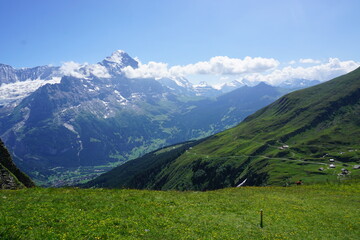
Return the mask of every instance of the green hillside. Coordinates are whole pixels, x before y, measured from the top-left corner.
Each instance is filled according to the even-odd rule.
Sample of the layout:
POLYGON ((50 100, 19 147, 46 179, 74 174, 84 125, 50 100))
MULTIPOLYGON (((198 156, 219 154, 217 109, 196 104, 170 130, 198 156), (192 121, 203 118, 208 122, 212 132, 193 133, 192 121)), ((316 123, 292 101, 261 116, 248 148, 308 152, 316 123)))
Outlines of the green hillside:
MULTIPOLYGON (((287 94, 272 104, 258 111, 246 119, 236 127, 213 136, 189 149, 176 159, 169 158, 165 165, 159 166, 154 162, 153 169, 161 167, 161 171, 157 171, 148 181, 141 185, 125 185, 129 187, 157 189, 200 190, 218 189, 237 185, 245 180, 247 185, 289 185, 300 179, 307 183, 335 182, 360 176, 360 169, 353 168, 360 163, 359 157, 360 149, 360 68, 350 73, 313 87, 287 94)), ((121 169, 128 166, 126 164, 113 170, 112 175, 118 170, 121 176, 121 169)), ((113 178, 112 186, 124 186, 113 178)), ((96 187, 96 178, 92 185, 96 187)))
POLYGON ((0 239, 24 239, 28 240, 47 239, 205 239, 293 239, 358 239, 360 231, 359 216, 360 212, 359 203, 360 188, 358 183, 337 185, 332 184, 291 187, 246 187, 204 192, 189 192, 133 190, 77 189, 43 189, 37 188, 14 191, 0 191, 0 239), (263 228, 260 227, 260 209, 263 209, 263 228))
POLYGON ((207 98, 181 93, 174 92, 154 79, 129 79, 122 75, 109 79, 79 79, 72 77, 63 77, 59 84, 51 84, 43 86, 31 94, 14 107, 0 107, 0 136, 4 141, 14 158, 14 162, 40 186, 49 186, 56 187, 70 185, 87 181, 131 159, 136 158, 161 147, 194 139, 198 139, 217 133, 234 126, 252 113, 274 101, 289 91, 268 85, 262 84, 252 87, 243 86, 229 93, 213 98, 207 98))

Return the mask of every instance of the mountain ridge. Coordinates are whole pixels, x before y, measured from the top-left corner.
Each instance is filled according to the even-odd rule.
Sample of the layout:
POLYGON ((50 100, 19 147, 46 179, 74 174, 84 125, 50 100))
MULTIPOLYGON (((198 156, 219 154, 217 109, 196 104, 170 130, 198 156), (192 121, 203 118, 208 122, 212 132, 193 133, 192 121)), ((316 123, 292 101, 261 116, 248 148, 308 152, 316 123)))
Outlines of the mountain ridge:
MULTIPOLYGON (((40 87, 48 83, 55 84, 60 82, 61 77, 66 76, 72 76, 80 78, 87 78, 96 77, 109 78, 126 75, 123 69, 128 68, 137 69, 139 66, 139 62, 131 57, 129 54, 122 50, 116 50, 111 55, 106 57, 101 61, 95 64, 87 64, 89 63, 80 64, 72 62, 66 62, 61 67, 48 65, 29 68, 21 68, 17 69, 5 64, 0 64, 0 107, 12 104, 17 104, 25 97, 40 87)), ((215 97, 246 85, 253 86, 256 84, 243 80, 235 80, 230 83, 225 83, 220 86, 202 85, 193 84, 184 77, 171 77, 167 78, 155 79, 160 82, 165 86, 174 91, 189 96, 194 96, 215 97)), ((319 81, 311 81, 303 79, 295 79, 279 85, 278 87, 291 89, 292 90, 307 87, 319 83, 319 81)))
MULTIPOLYGON (((95 179, 86 186, 108 187, 104 182, 111 183, 111 187, 144 188, 163 190, 175 189, 180 190, 209 190, 227 187, 233 187, 246 180, 246 185, 289 185, 301 179, 307 183, 313 183, 343 180, 360 177, 360 171, 354 167, 360 163, 358 151, 360 146, 360 124, 358 112, 360 111, 360 67, 352 72, 319 85, 287 94, 272 103, 249 116, 238 126, 209 137, 204 141, 191 147, 177 158, 168 160, 160 172, 141 185, 124 185, 120 182, 112 181, 111 176, 121 179, 123 173, 116 176, 126 164, 112 170, 111 174, 102 174, 100 183, 95 179), (331 162, 336 163, 331 166, 331 162)), ((134 179, 143 173, 138 172, 134 179)))
MULTIPOLYGON (((229 101, 222 97, 217 99, 191 98, 185 98, 154 79, 130 79, 121 74, 111 78, 98 78, 94 76, 86 78, 79 78, 68 76, 62 77, 60 83, 44 85, 28 96, 12 109, 0 108, 0 134, 14 155, 14 159, 21 169, 25 170, 32 178, 41 183, 48 184, 48 177, 56 175, 55 179, 72 179, 67 176, 69 168, 76 175, 80 171, 90 177, 96 173, 102 172, 129 159, 134 158, 163 146, 206 136, 232 126, 240 121, 250 113, 278 98, 284 93, 273 87, 274 91, 268 91, 269 98, 262 99, 263 95, 259 94, 252 107, 244 107, 243 103, 247 99, 239 97, 239 101, 229 101), (106 165, 95 172, 91 168, 106 165), (209 107, 210 103, 213 107, 211 112, 209 107)), ((51 184, 61 185, 66 183, 57 180, 51 184)), ((239 95, 244 94, 239 90, 239 95)), ((256 91, 256 87, 250 89, 256 91)))
MULTIPOLYGON (((17 90, 15 102, 5 98, 5 104, 0 109, 0 135, 7 145, 19 167, 40 184, 56 186, 60 186, 91 178, 129 160, 167 145, 204 137, 234 126, 250 114, 270 103, 289 91, 262 83, 253 87, 244 86, 225 94, 205 84, 196 89, 186 78, 163 79, 147 78, 128 78, 124 72, 127 67, 136 69, 140 64, 125 52, 120 50, 96 64, 80 64, 72 63, 64 64, 58 71, 68 74, 53 82, 39 79, 13 83, 17 90), (38 89, 15 85, 26 82, 37 83, 38 89)), ((0 93, 9 91, 8 85, 0 86, 0 93)))

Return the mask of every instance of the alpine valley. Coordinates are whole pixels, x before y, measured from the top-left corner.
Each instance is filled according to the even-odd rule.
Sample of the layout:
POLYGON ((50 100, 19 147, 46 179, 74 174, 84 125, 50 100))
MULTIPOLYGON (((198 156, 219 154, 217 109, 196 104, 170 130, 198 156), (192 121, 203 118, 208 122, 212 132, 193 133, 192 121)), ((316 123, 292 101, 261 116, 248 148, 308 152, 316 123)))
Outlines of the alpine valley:
MULTIPOLYGON (((45 186, 62 186, 87 181, 125 162, 162 147, 209 136, 234 126, 259 109, 273 102, 292 89, 271 86, 264 83, 249 87, 238 83, 223 86, 223 89, 218 90, 206 84, 193 85, 185 78, 140 79, 128 78, 122 70, 127 67, 137 68, 139 63, 123 51, 118 50, 97 64, 83 65, 75 69, 45 66, 32 68, 15 69, 7 65, 0 64, 0 136, 9 150, 17 166, 32 178, 37 184, 45 186)), ((201 167, 203 161, 198 161, 201 167)))
POLYGON ((275 185, 282 186, 288 186, 295 183, 300 184, 331 183, 359 179, 360 173, 360 67, 352 72, 316 86, 290 93, 282 97, 273 103, 257 111, 235 127, 201 140, 187 142, 154 151, 139 158, 128 162, 97 178, 84 185, 86 187, 131 188, 167 190, 171 189, 182 190, 209 190, 246 185, 257 186, 275 185))

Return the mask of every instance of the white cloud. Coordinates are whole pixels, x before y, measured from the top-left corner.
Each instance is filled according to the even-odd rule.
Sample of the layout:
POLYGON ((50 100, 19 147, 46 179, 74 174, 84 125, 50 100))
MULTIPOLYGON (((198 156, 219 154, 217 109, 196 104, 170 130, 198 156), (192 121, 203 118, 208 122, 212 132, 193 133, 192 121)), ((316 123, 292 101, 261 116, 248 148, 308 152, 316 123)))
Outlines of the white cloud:
POLYGON ((228 81, 230 78, 227 76, 222 76, 224 77, 220 77, 220 81, 225 82, 223 81, 228 81))
POLYGON ((176 77, 201 74, 216 75, 237 75, 247 73, 263 72, 275 68, 279 65, 278 61, 272 58, 267 58, 255 57, 257 58, 245 57, 244 59, 230 58, 226 56, 219 56, 211 58, 209 61, 198 62, 194 64, 190 64, 183 66, 173 66, 169 68, 166 63, 149 62, 148 64, 143 64, 139 63, 139 68, 135 69, 129 66, 124 68, 123 70, 127 77, 132 78, 147 78, 151 77, 155 78, 176 77))
POLYGON ((81 64, 71 61, 69 62, 65 62, 60 68, 60 73, 68 76, 72 76, 74 77, 81 78, 85 76, 81 73, 79 71, 82 66, 81 64))
POLYGON ((257 72, 262 72, 276 67, 280 64, 278 61, 272 58, 264 58, 256 57, 258 58, 245 57, 244 59, 230 58, 226 56, 219 56, 211 58, 209 61, 203 62, 199 62, 194 64, 190 64, 185 66, 176 66, 171 68, 170 71, 175 73, 184 75, 193 74, 200 74, 223 75, 234 75, 246 73, 257 72))
MULTIPOLYGON (((206 61, 198 62, 193 64, 170 66, 166 63, 153 61, 143 64, 137 59, 139 66, 135 69, 130 66, 123 68, 122 71, 128 78, 152 78, 159 79, 163 78, 180 79, 187 78, 192 79, 193 83, 205 80, 212 85, 217 85, 236 80, 249 84, 254 84, 262 81, 273 85, 277 85, 285 81, 296 79, 327 81, 333 78, 349 72, 357 68, 360 64, 354 61, 342 61, 337 58, 330 58, 327 62, 323 62, 309 58, 303 58, 296 61, 294 60, 289 62, 281 69, 279 61, 273 58, 250 57, 246 57, 242 59, 223 56, 217 56, 206 61)), ((61 73, 65 75, 69 75, 80 78, 84 78, 88 77, 92 74, 98 77, 108 78, 111 77, 107 70, 104 66, 97 64, 81 64, 73 62, 65 62, 61 68, 61 73)))
POLYGON ((139 62, 138 68, 135 69, 130 66, 128 66, 122 69, 122 70, 128 78, 153 78, 157 79, 171 77, 168 69, 168 65, 165 63, 152 62, 152 61, 147 64, 142 64, 139 60, 138 64, 139 62))
POLYGON ((359 67, 360 63, 353 61, 341 61, 337 58, 331 58, 325 63, 309 67, 304 67, 300 66, 298 67, 287 66, 281 69, 277 69, 268 74, 259 74, 261 73, 248 74, 241 77, 241 79, 245 79, 252 82, 258 82, 262 81, 274 85, 280 84, 281 82, 294 79, 302 79, 313 80, 326 81, 338 76, 345 74, 359 67))
POLYGON ((97 64, 89 64, 87 63, 81 64, 71 61, 69 62, 65 62, 60 68, 60 70, 61 74, 78 78, 86 78, 90 76, 91 74, 97 77, 102 78, 109 78, 111 77, 107 70, 104 66, 97 64))
POLYGON ((321 62, 320 60, 316 60, 309 58, 305 58, 307 59, 300 59, 299 62, 305 64, 320 64, 321 62))
POLYGON ((96 77, 103 78, 110 78, 111 76, 108 71, 105 67, 99 64, 89 64, 91 65, 87 65, 84 67, 84 71, 87 77, 88 76, 91 74, 95 75, 96 77))

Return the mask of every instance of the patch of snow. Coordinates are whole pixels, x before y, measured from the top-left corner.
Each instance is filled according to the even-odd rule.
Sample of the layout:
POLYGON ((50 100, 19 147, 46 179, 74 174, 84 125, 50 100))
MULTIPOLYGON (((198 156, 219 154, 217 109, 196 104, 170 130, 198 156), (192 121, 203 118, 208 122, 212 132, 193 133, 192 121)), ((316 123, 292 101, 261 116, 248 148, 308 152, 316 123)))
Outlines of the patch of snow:
POLYGON ((71 124, 67 123, 64 123, 63 126, 72 132, 78 135, 78 133, 71 124))
POLYGON ((125 54, 125 51, 121 50, 119 50, 115 51, 111 56, 105 58, 105 60, 109 61, 110 62, 119 63, 117 64, 122 64, 123 55, 125 54))
POLYGON ((236 89, 242 86, 243 86, 247 85, 237 80, 234 80, 234 81, 218 84, 216 84, 212 85, 213 88, 219 90, 223 91, 224 92, 228 92, 232 90, 236 89))
POLYGON ((197 88, 212 87, 206 82, 204 81, 203 81, 198 84, 193 86, 196 88, 197 88))
POLYGON ((171 78, 171 80, 172 80, 179 86, 187 88, 192 88, 193 86, 186 78, 182 77, 178 77, 174 78, 171 78))
POLYGON ((107 107, 109 104, 109 102, 106 102, 101 100, 102 103, 107 107))
POLYGON ((117 95, 118 99, 116 100, 119 104, 120 102, 120 105, 126 105, 128 101, 126 98, 121 95, 119 91, 115 90, 114 89, 114 93, 117 95))
POLYGON ((139 93, 132 93, 130 97, 132 99, 141 99, 141 98, 143 95, 139 93))
POLYGON ((59 77, 53 77, 52 79, 48 80, 44 80, 40 79, 32 80, 31 79, 24 81, 14 82, 16 83, 2 84, 0 86, 0 105, 9 103, 26 97, 36 90, 42 86, 46 84, 55 84, 60 83, 61 78, 59 77))

